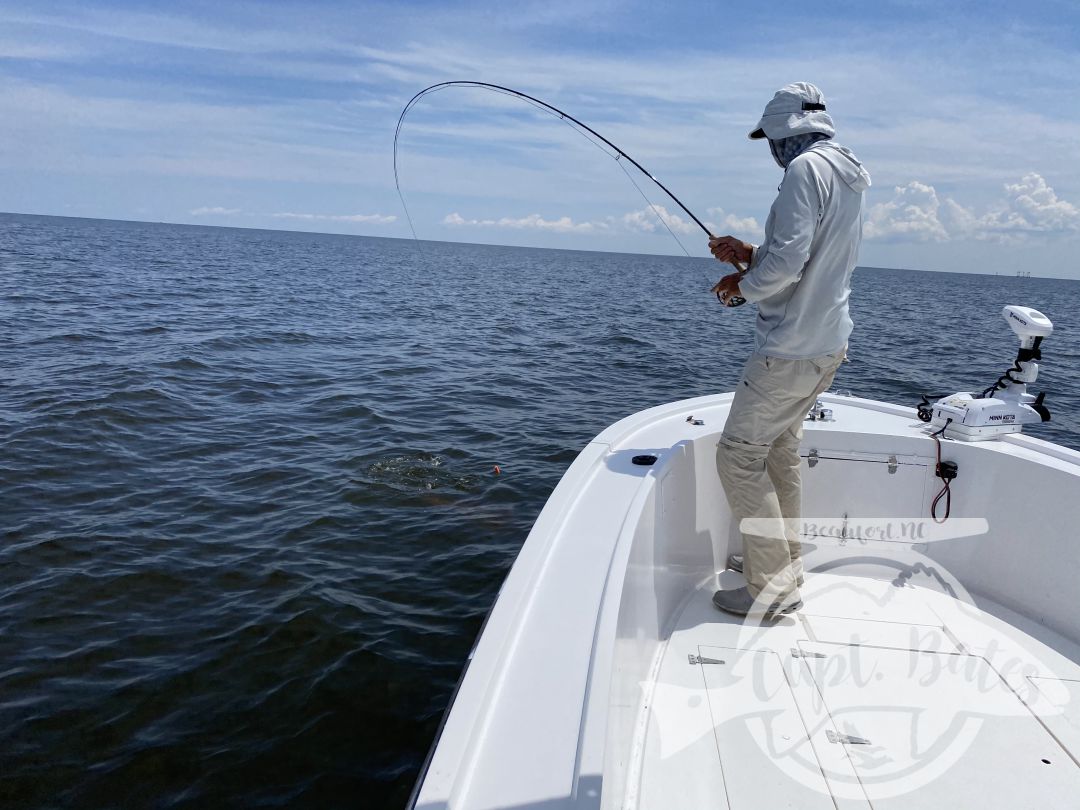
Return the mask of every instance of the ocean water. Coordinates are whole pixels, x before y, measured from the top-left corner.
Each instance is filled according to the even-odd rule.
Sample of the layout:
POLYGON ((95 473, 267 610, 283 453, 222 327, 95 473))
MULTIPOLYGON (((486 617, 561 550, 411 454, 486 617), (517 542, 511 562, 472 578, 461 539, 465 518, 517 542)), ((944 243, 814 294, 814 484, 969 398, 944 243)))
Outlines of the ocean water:
MULTIPOLYGON (((733 388, 751 344, 754 308, 723 310, 706 290, 722 270, 708 260, 430 243, 325 235, 0 215, 0 807, 179 807, 402 808, 483 617, 545 499, 582 446, 609 423, 649 405, 733 388)), ((836 385, 862 396, 915 404, 919 393, 983 389, 1010 365, 1017 343, 998 312, 1006 302, 1035 306, 1054 320, 1039 382, 1055 419, 1029 433, 1080 449, 1080 282, 862 269, 854 277, 852 355, 836 385)))

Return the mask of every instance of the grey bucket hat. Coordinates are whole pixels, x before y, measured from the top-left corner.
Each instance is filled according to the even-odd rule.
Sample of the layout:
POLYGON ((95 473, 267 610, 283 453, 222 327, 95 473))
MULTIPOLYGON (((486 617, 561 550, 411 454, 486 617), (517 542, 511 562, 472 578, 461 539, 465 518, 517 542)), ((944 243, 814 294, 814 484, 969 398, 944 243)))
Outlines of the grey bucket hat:
POLYGON ((766 107, 760 120, 748 137, 752 139, 768 138, 772 140, 778 140, 800 134, 817 132, 832 138, 836 133, 832 119, 826 112, 824 96, 815 85, 804 82, 797 82, 785 86, 777 91, 766 107))

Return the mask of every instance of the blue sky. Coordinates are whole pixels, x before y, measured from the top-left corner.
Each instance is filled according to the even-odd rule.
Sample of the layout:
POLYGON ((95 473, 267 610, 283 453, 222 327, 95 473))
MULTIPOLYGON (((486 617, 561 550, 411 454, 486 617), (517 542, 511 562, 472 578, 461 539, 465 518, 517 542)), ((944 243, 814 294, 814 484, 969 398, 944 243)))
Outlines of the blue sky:
MULTIPOLYGON (((774 89, 793 80, 812 81, 824 89, 841 141, 855 150, 873 175, 861 264, 1080 278, 1080 4, 1065 2, 636 3, 551 0, 540 3, 147 2, 5 3, 0 0, 0 210, 405 237, 410 233, 393 185, 391 146, 396 119, 404 103, 423 86, 450 79, 488 80, 530 92, 580 117, 639 159, 716 229, 754 240, 759 234, 781 174, 763 145, 745 138, 774 89)), ((510 99, 471 90, 453 90, 426 98, 409 117, 402 140, 402 183, 420 238, 675 254, 682 252, 619 169, 568 127, 510 99)), ((701 235, 662 195, 643 185, 693 255, 706 255, 701 235)))

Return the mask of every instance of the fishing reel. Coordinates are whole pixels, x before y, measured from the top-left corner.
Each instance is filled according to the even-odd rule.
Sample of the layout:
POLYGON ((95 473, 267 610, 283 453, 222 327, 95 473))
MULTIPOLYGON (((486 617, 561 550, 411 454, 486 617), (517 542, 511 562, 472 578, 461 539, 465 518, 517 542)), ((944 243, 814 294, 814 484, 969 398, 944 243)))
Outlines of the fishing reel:
POLYGON ((738 296, 733 296, 726 300, 721 295, 717 290, 716 295, 718 300, 725 306, 730 308, 744 305, 746 302, 745 298, 738 296))
MULTIPOLYGON (((713 291, 714 291, 718 301, 723 305, 729 308, 742 306, 746 303, 746 299, 740 296, 731 296, 725 300, 720 291, 715 287, 719 285, 714 285, 713 291)), ((735 267, 741 279, 748 272, 748 268, 744 268, 739 261, 733 259, 730 263, 735 267)))

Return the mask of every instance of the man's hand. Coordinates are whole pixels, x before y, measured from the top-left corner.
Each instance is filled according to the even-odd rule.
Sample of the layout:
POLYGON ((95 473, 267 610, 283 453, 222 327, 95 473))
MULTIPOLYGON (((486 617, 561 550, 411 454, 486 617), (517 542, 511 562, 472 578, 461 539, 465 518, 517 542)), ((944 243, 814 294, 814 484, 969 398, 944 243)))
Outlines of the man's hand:
POLYGON ((730 236, 715 237, 709 240, 709 247, 712 254, 721 262, 729 263, 735 260, 745 265, 749 264, 752 254, 752 245, 730 236))
POLYGON ((710 291, 717 295, 723 304, 727 305, 729 300, 734 297, 743 297, 739 285, 741 275, 737 273, 733 273, 721 279, 710 291))

